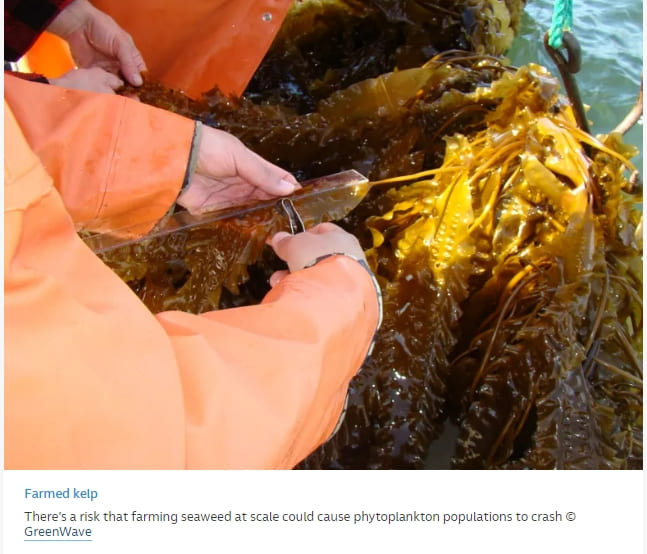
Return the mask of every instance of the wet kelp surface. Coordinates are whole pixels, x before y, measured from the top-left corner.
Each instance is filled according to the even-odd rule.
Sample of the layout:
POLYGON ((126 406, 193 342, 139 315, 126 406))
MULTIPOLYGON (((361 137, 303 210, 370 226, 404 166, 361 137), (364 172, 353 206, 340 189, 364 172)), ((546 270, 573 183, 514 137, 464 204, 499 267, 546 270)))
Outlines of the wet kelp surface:
MULTIPOLYGON (((446 339, 450 362, 423 343, 414 359, 447 387, 443 395, 429 400, 458 424, 459 432, 452 464, 462 468, 505 467, 563 468, 640 466, 642 455, 641 281, 640 245, 636 235, 641 218, 620 172, 622 155, 632 153, 609 137, 613 150, 577 131, 568 111, 559 107, 554 82, 537 66, 503 77, 482 93, 502 101, 486 119, 487 128, 468 138, 459 133, 448 139, 444 163, 432 178, 389 193, 398 201, 392 210, 367 222, 374 235, 375 247, 368 252, 377 267, 393 275, 384 286, 388 298, 401 293, 412 283, 430 282, 410 296, 410 305, 398 302, 398 309, 444 313, 435 342, 446 339), (438 304, 425 305, 418 296, 425 288, 434 291, 438 304), (583 142, 599 148, 592 161, 583 154, 583 142)), ((384 339, 383 348, 393 353, 402 347, 396 333, 403 325, 398 321, 391 336, 384 339)), ((392 441, 387 448, 404 450, 392 441)), ((406 425, 418 423, 414 417, 406 425)))
MULTIPOLYGON (((637 468, 642 466, 642 213, 626 176, 633 150, 616 135, 595 139, 579 131, 554 78, 538 65, 513 70, 491 55, 455 51, 441 53, 424 64, 347 85, 341 78, 337 88, 308 111, 273 92, 262 101, 254 96, 234 101, 212 92, 198 103, 148 82, 139 93, 141 100, 194 117, 234 133, 261 155, 292 170, 302 179, 353 167, 384 183, 376 185, 357 208, 341 220, 343 212, 321 208, 320 219, 334 219, 361 239, 383 290, 385 317, 374 352, 351 384, 348 411, 338 434, 303 462, 302 468, 420 468, 446 425, 458 428, 450 464, 456 468, 637 468)), ((104 258, 153 310, 178 309, 194 312, 258 302, 267 290, 267 277, 281 264, 263 244, 266 234, 286 226, 279 213, 270 211, 250 219, 220 223, 114 251, 104 258)), ((379 3, 362 2, 366 10, 379 3)))
POLYGON ((270 100, 304 113, 316 110, 319 101, 357 82, 392 71, 418 67, 439 53, 457 49, 483 54, 500 55, 510 46, 520 19, 523 2, 518 0, 442 0, 433 2, 422 0, 311 0, 293 2, 290 12, 263 63, 248 86, 245 96, 257 102, 270 100))

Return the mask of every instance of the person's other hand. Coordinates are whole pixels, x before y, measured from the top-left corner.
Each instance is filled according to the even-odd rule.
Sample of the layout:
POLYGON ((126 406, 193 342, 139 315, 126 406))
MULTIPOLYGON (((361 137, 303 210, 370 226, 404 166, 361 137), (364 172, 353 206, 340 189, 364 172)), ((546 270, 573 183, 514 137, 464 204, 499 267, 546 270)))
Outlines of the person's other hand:
POLYGON ((114 91, 123 85, 123 81, 117 76, 98 67, 86 69, 75 69, 68 72, 57 78, 52 78, 48 79, 50 84, 65 88, 82 90, 101 93, 114 94, 114 91))
POLYGON ((291 235, 285 232, 280 232, 271 237, 269 243, 279 257, 288 264, 289 271, 277 271, 270 277, 270 284, 273 288, 289 273, 301 269, 315 261, 319 257, 335 253, 343 254, 366 261, 363 251, 356 237, 345 231, 333 223, 322 223, 302 233, 291 235))
POLYGON ((290 173, 267 161, 249 149, 239 140, 229 133, 204 126, 202 131, 196 168, 187 188, 178 196, 177 203, 192 213, 200 213, 245 203, 251 200, 261 200, 290 194, 301 187, 290 173))
POLYGON ((48 30, 67 41, 74 60, 80 68, 98 67, 115 74, 121 73, 130 84, 137 86, 142 84, 141 72, 146 69, 141 53, 137 49, 131 36, 109 16, 96 8, 86 0, 74 0, 49 25, 48 30))

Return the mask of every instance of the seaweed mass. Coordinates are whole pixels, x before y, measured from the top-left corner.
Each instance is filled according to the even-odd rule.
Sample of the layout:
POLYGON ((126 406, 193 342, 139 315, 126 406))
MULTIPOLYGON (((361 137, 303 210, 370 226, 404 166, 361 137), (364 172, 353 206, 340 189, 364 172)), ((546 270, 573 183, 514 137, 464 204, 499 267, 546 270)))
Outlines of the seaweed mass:
MULTIPOLYGON (((226 98, 214 89, 197 102, 149 81, 135 92, 142 101, 186 115, 233 133, 258 153, 304 179, 351 168, 365 172, 375 184, 359 206, 348 215, 322 206, 320 220, 335 220, 361 240, 383 290, 385 317, 374 351, 350 385, 348 410, 338 434, 302 462, 301 468, 425 468, 441 436, 453 431, 448 463, 455 468, 642 468, 642 215, 640 196, 627 176, 636 149, 623 143, 621 134, 593 137, 580 130, 554 76, 536 64, 512 69, 500 58, 512 39, 523 3, 488 0, 419 2, 375 1, 297 1, 243 99, 226 98)), ((102 256, 152 310, 179 309, 195 313, 258 302, 267 290, 267 276, 281 264, 264 246, 265 237, 285 224, 277 214, 265 218, 222 222, 121 248, 102 256)))

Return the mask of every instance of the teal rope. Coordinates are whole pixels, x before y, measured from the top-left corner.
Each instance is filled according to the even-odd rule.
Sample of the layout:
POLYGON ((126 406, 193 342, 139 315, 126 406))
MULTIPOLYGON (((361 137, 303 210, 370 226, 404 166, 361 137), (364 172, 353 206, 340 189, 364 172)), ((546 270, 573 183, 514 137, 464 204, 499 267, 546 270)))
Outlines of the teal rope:
POLYGON ((551 26, 548 32, 548 45, 557 50, 562 47, 562 38, 564 31, 570 31, 573 24, 573 0, 556 0, 554 7, 551 26))

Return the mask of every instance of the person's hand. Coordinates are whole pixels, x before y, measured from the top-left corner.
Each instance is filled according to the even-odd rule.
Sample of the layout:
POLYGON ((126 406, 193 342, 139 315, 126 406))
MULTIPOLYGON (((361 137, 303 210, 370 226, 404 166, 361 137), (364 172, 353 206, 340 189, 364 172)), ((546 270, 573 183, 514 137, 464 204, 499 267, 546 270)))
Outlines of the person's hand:
POLYGON ((138 86, 143 82, 140 72, 147 70, 141 54, 137 49, 131 36, 114 21, 111 17, 92 6, 88 0, 74 0, 49 25, 48 30, 67 41, 74 60, 80 68, 99 67, 116 75, 120 72, 131 85, 138 86))
POLYGON ((304 232, 293 235, 281 231, 270 238, 269 243, 279 257, 288 264, 289 271, 276 271, 270 278, 270 285, 274 287, 291 272, 302 269, 313 262, 318 258, 330 254, 343 254, 366 261, 363 251, 356 237, 345 231, 333 223, 322 223, 304 232))
POLYGON ((178 196, 177 203, 192 213, 200 213, 237 205, 253 200, 261 200, 290 194, 301 187, 290 173, 267 161, 249 149, 239 140, 229 133, 204 126, 202 131, 196 168, 187 188, 178 196))
POLYGON ((48 79, 50 84, 65 88, 82 90, 101 93, 114 94, 114 91, 123 85, 123 81, 117 76, 98 67, 86 69, 75 69, 68 72, 57 78, 52 78, 48 79))

